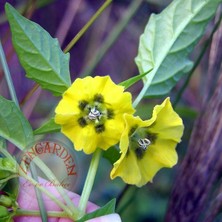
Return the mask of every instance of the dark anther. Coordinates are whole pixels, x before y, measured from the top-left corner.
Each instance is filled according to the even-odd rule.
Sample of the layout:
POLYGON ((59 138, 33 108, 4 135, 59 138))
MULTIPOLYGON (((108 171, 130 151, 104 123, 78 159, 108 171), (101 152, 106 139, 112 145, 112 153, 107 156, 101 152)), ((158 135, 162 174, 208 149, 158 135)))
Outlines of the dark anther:
POLYGON ((111 109, 107 109, 107 118, 109 119, 113 119, 114 117, 114 111, 111 109))
POLYGON ((152 144, 154 144, 157 138, 157 134, 154 133, 146 132, 146 138, 148 138, 152 144))
POLYGON ((94 96, 94 100, 95 102, 104 103, 104 98, 101 94, 97 94, 94 96))
POLYGON ((100 125, 95 126, 95 129, 96 133, 101 133, 105 131, 105 126, 102 124, 98 124, 100 125))
POLYGON ((140 148, 135 149, 135 153, 138 159, 142 159, 144 154, 144 150, 139 147, 140 148))
POLYGON ((139 126, 135 125, 130 129, 129 134, 130 137, 135 131, 138 127, 139 126))
POLYGON ((78 119, 78 122, 81 127, 85 127, 87 124, 86 120, 82 117, 78 119))
POLYGON ((82 110, 83 111, 88 104, 88 102, 84 100, 80 101, 79 102, 79 106, 78 106, 80 110, 82 110))

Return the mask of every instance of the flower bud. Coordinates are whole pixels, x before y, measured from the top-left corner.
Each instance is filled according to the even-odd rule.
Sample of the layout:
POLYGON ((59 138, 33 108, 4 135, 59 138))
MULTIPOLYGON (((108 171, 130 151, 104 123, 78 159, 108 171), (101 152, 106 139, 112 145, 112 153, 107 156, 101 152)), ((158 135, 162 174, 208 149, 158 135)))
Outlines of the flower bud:
POLYGON ((6 184, 6 182, 2 183, 0 181, 0 190, 2 190, 6 184))
POLYGON ((0 169, 0 180, 3 179, 7 178, 8 177, 12 174, 11 172, 0 169))
POLYGON ((0 205, 7 207, 11 207, 12 206, 12 202, 11 198, 5 195, 0 195, 0 205))
POLYGON ((7 158, 3 158, 2 161, 2 166, 3 166, 9 169, 14 169, 15 168, 15 164, 10 160, 7 158))
POLYGON ((2 222, 1 218, 2 218, 6 217, 10 215, 10 213, 6 207, 2 206, 0 206, 0 222, 1 220, 2 222))
POLYGON ((11 160, 7 158, 0 158, 0 180, 3 179, 4 179, 15 173, 16 173, 16 167, 15 162, 14 162, 11 160))

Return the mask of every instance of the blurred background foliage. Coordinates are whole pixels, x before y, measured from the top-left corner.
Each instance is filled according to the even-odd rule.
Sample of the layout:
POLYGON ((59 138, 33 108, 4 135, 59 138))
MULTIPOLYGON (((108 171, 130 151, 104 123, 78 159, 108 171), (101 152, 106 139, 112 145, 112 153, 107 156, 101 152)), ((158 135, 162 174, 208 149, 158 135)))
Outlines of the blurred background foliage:
MULTIPOLYGON (((151 13, 159 13, 172 1, 168 0, 113 0, 113 2, 103 13, 70 51, 70 70, 72 81, 79 77, 90 75, 110 75, 116 84, 138 74, 134 59, 137 53, 139 38, 142 33, 151 13)), ((221 66, 221 54, 216 50, 221 40, 221 26, 218 30, 217 34, 209 44, 207 42, 214 26, 214 19, 208 27, 205 35, 192 53, 191 57, 195 62, 203 49, 207 45, 201 61, 193 72, 190 80, 177 104, 176 109, 183 119, 185 126, 185 131, 182 143, 178 144, 179 163, 172 169, 163 169, 156 176, 153 182, 139 189, 135 187, 130 187, 116 207, 121 216, 123 221, 130 222, 139 221, 158 222, 163 221, 168 202, 178 169, 186 153, 191 133, 195 119, 202 109, 203 102, 213 89, 221 66)), ((3 44, 19 101, 25 115, 30 121, 34 130, 41 125, 53 111, 59 99, 54 97, 49 93, 40 89, 36 89, 34 82, 26 78, 24 71, 19 63, 11 42, 11 35, 4 11, 4 5, 7 1, 28 18, 38 23, 54 37, 58 39, 63 50, 71 40, 104 2, 104 0, 0 0, 0 37, 3 44)), ((100 165, 91 200, 99 205, 103 205, 111 199, 119 195, 125 187, 124 183, 119 179, 111 181, 109 175, 112 166, 107 160, 103 159, 100 165)), ((88 167, 90 158, 82 153, 76 152, 79 176, 78 183, 74 191, 80 194, 88 167)), ((138 107, 137 112, 144 119, 149 117, 153 106, 164 99, 144 99, 138 107)), ((0 94, 9 99, 9 94, 2 70, 0 68, 0 94)), ((170 94, 172 102, 175 101, 187 77, 184 77, 177 85, 170 94)), ((143 83, 138 83, 129 89, 135 97, 141 89, 143 83)), ((70 143, 60 134, 48 135, 48 137, 70 143)))

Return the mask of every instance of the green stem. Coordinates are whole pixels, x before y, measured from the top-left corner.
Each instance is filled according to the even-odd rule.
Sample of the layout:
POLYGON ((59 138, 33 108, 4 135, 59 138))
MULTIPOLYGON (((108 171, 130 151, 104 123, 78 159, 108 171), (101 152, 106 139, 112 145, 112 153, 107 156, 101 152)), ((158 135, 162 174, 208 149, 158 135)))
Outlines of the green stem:
POLYGON ((23 170, 20 170, 19 173, 19 175, 26 179, 28 181, 35 187, 39 189, 39 190, 45 194, 53 201, 62 209, 72 218, 73 216, 72 211, 64 204, 59 200, 51 193, 43 187, 39 185, 39 183, 32 178, 28 176, 28 175, 23 172, 23 170))
POLYGON ((222 19, 222 15, 220 15, 220 19, 218 21, 215 25, 212 31, 203 48, 195 62, 194 66, 193 67, 190 72, 189 72, 187 77, 183 85, 180 89, 174 102, 173 105, 174 109, 176 107, 181 97, 188 85, 192 76, 192 75, 202 59, 205 54, 206 51, 210 44, 211 44, 214 34, 218 28, 220 24, 222 19))
POLYGON ((16 94, 12 80, 9 70, 5 56, 1 42, 0 40, 0 58, 3 69, 5 74, 5 79, 6 77, 7 84, 9 88, 10 95, 13 101, 14 101, 18 108, 19 108, 19 105, 16 94))
POLYGON ((132 186, 130 187, 135 189, 134 190, 131 194, 132 195, 128 195, 130 196, 128 200, 121 206, 119 204, 119 207, 117 209, 117 213, 119 213, 121 215, 132 202, 134 198, 135 199, 138 189, 137 187, 132 187, 132 186))
POLYGON ((15 160, 12 156, 6 149, 0 148, 0 154, 1 152, 4 156, 12 161, 16 161, 15 160))
MULTIPOLYGON (((101 150, 99 149, 97 149, 93 154, 89 169, 85 182, 84 186, 80 200, 79 205, 79 209, 83 215, 85 212, 86 208, 89 197, 94 183, 96 173, 98 168, 99 162, 101 155, 101 150)), ((81 216, 83 216, 82 214, 81 216)))
MULTIPOLYGON (((36 156, 33 160, 33 161, 41 170, 47 177, 50 181, 55 181, 55 183, 59 183, 59 182, 53 173, 43 161, 42 161, 37 157, 36 156)), ((62 187, 56 186, 57 191, 59 192, 61 196, 65 201, 68 207, 73 214, 75 216, 79 214, 79 210, 75 207, 73 203, 67 194, 62 187)))
MULTIPOLYGON (((37 157, 36 157, 32 160, 46 176, 50 181, 55 181, 55 183, 59 184, 59 182, 56 177, 53 173, 43 161, 37 157)), ((70 210, 72 212, 73 216, 74 217, 79 214, 79 210, 75 207, 72 201, 68 195, 67 194, 62 187, 57 186, 54 188, 56 188, 58 192, 64 200, 66 202, 67 206, 70 210)))
POLYGON ((1 178, 0 183, 4 183, 11 179, 19 177, 19 175, 15 174, 12 175, 4 179, 2 179, 1 178))
MULTIPOLYGON (((2 46, 1 41, 0 42, 0 58, 5 75, 5 76, 7 83, 9 89, 10 95, 12 99, 18 108, 20 109, 19 103, 17 98, 16 94, 12 80, 9 70, 7 62, 5 56, 2 46)), ((47 220, 47 215, 44 207, 44 203, 42 199, 41 193, 35 187, 35 190, 37 198, 38 203, 41 210, 41 217, 43 222, 46 222, 47 220)), ((34 174, 33 175, 35 178, 38 177, 34 174)))
POLYGON ((111 33, 103 44, 93 57, 93 58, 87 66, 82 72, 81 70, 81 76, 83 77, 93 72, 93 71, 97 65, 101 60, 107 52, 109 49, 115 42, 119 36, 125 28, 128 23, 134 15, 140 6, 143 1, 144 0, 135 0, 137 1, 132 1, 131 6, 130 4, 129 8, 121 20, 111 32, 111 33))
POLYGON ((113 1, 111 0, 106 0, 106 1, 98 10, 92 17, 84 26, 71 41, 64 50, 65 53, 67 53, 75 44, 89 28, 100 15, 110 4, 113 1))
POLYGON ((135 108, 143 98, 150 84, 145 84, 139 94, 136 98, 133 103, 133 107, 135 108))
MULTIPOLYGON (((17 209, 16 212, 15 216, 40 216, 40 212, 39 211, 31 210, 17 209)), ((48 217, 63 218, 69 218, 69 215, 67 213, 63 211, 64 212, 54 211, 47 211, 47 213, 48 217)))
POLYGON ((121 201, 125 195, 127 191, 128 191, 131 186, 128 184, 126 184, 124 188, 122 190, 118 196, 116 200, 116 207, 117 209, 121 201))
MULTIPOLYGON (((47 222, 47 213, 45 209, 46 209, 45 206, 45 204, 42 197, 41 191, 35 187, 35 191, 38 202, 39 208, 41 215, 41 216, 43 222, 47 222)), ((34 180, 38 182, 38 178, 36 168, 34 165, 31 165, 30 168, 31 175, 34 180)))

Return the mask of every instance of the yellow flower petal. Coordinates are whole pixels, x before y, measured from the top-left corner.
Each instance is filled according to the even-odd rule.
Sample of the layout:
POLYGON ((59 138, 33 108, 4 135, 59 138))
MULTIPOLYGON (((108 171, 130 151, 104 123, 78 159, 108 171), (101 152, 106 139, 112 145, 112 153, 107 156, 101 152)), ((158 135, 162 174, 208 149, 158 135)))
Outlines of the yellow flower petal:
POLYGON ((143 186, 144 185, 148 182, 152 182, 153 178, 156 174, 163 166, 152 157, 152 155, 144 155, 144 158, 142 160, 138 161, 138 165, 140 170, 141 177, 140 181, 133 183, 134 184, 139 187, 143 186))
POLYGON ((162 164, 162 167, 170 167, 174 166, 177 162, 178 158, 175 148, 177 144, 176 142, 172 140, 168 140, 160 138, 158 138, 155 143, 149 147, 148 146, 148 150, 151 156, 157 161, 162 164))
POLYGON ((63 98, 58 105, 55 110, 55 113, 58 114, 69 115, 70 113, 73 114, 79 113, 79 111, 77 101, 73 95, 68 92, 66 93, 64 93, 63 98), (70 106, 70 103, 76 103, 74 104, 72 105, 74 106, 70 106))
POLYGON ((105 124, 105 131, 98 135, 98 147, 102 148, 102 149, 106 150, 113 145, 119 142, 120 138, 119 140, 121 134, 123 130, 123 124, 121 124, 121 121, 117 121, 112 119, 112 120, 107 121, 105 124))
POLYGON ((140 169, 138 166, 138 165, 135 154, 131 151, 128 152, 128 153, 122 156, 121 157, 114 165, 114 167, 111 172, 111 179, 113 179, 118 176, 122 178, 125 183, 132 184, 139 183, 139 182, 141 179, 140 169))
POLYGON ((119 176, 127 183, 142 186, 153 179, 155 175, 161 168, 174 166, 177 162, 178 157, 175 148, 178 142, 180 142, 184 127, 181 119, 173 109, 168 97, 161 105, 155 106, 151 119, 143 122, 139 117, 135 117, 126 114, 124 115, 125 123, 125 128, 121 137, 120 143, 121 155, 120 159, 114 164, 114 168, 111 172, 111 179, 119 176), (140 141, 145 139, 149 141, 148 145, 141 144, 140 141))
POLYGON ((76 120, 77 116, 73 113, 68 113, 70 114, 57 114, 55 117, 55 123, 62 125, 67 124, 72 124, 72 123, 74 124, 76 120))
POLYGON ((162 104, 154 107, 153 115, 152 119, 154 119, 155 123, 153 126, 150 126, 149 131, 153 133, 158 133, 159 137, 166 139, 170 139, 176 141, 177 143, 180 142, 183 132, 184 128, 182 120, 179 116, 173 109, 169 99, 168 97, 162 104))
POLYGON ((117 85, 111 80, 109 76, 100 77, 98 76, 94 78, 90 76, 82 79, 77 79, 63 95, 62 99, 59 103, 55 110, 55 122, 61 125, 62 132, 74 143, 74 147, 78 150, 82 150, 88 154, 94 152, 97 147, 105 150, 119 142, 124 125, 123 114, 127 113, 131 114, 135 111, 132 106, 132 99, 130 93, 123 92, 123 87, 117 85))
POLYGON ((89 154, 95 151, 96 150, 98 141, 96 140, 98 139, 97 136, 95 136, 94 128, 91 126, 90 125, 83 128, 81 128, 78 124, 74 125, 70 125, 64 125, 62 128, 62 133, 68 137, 74 144, 75 148, 77 151, 84 150, 85 154, 89 154), (81 131, 81 134, 77 133, 77 132, 81 131))
POLYGON ((159 170, 165 167, 170 168, 174 166, 177 162, 178 158, 177 153, 175 149, 177 143, 173 141, 164 140, 160 139, 157 139, 155 144, 149 146, 146 155, 140 160, 138 160, 138 164, 140 169, 141 175, 141 181, 135 185, 140 186, 141 186, 145 185, 148 181, 152 181, 153 178, 159 170))
POLYGON ((126 126, 121 137, 120 143, 121 153, 122 153, 120 159, 115 163, 110 175, 111 179, 113 179, 118 176, 122 178, 125 183, 132 184, 139 183, 140 179, 141 181, 141 176, 140 169, 139 169, 136 157, 134 153, 128 149, 129 143, 129 139, 128 137, 130 130, 138 126, 144 122, 138 117, 134 117, 131 115, 125 114, 124 117, 126 126))

